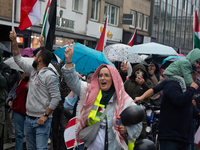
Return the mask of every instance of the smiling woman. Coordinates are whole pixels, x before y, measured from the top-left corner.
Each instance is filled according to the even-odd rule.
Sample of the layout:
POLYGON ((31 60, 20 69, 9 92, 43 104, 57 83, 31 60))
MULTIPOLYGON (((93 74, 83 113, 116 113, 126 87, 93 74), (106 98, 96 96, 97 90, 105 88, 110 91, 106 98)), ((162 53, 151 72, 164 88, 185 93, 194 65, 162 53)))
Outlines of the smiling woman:
MULTIPOLYGON (((134 125, 126 126, 123 125, 119 126, 116 125, 116 119, 124 109, 131 105, 135 105, 135 104, 125 91, 122 80, 116 68, 110 65, 103 65, 99 66, 95 72, 92 77, 91 84, 79 80, 76 72, 75 71, 75 65, 71 63, 67 63, 62 69, 63 74, 64 72, 65 80, 70 88, 76 95, 80 97, 78 105, 77 129, 76 136, 76 140, 75 145, 78 145, 79 141, 79 133, 84 133, 82 132, 85 127, 89 127, 93 125, 99 124, 98 129, 97 135, 95 135, 91 142, 86 141, 85 146, 88 150, 95 149, 116 149, 114 150, 128 149, 127 144, 122 136, 124 134, 128 134, 130 138, 134 139, 138 137, 141 131, 142 127, 140 123, 134 125), (104 112, 106 112, 106 117, 100 117, 103 116, 104 112)), ((65 52, 66 62, 71 62, 74 48, 74 43, 72 47, 66 48, 65 52)))

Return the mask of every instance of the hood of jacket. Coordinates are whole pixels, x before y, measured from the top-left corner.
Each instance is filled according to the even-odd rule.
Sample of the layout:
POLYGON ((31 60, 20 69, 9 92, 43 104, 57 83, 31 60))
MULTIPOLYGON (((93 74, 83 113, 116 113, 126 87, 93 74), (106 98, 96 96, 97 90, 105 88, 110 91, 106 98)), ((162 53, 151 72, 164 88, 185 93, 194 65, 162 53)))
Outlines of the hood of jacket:
POLYGON ((148 79, 148 74, 144 65, 142 64, 137 64, 133 69, 131 76, 129 78, 130 80, 135 81, 136 76, 135 73, 138 69, 140 69, 144 71, 144 76, 143 77, 145 81, 148 79))
POLYGON ((187 54, 186 59, 190 61, 191 64, 195 64, 193 63, 200 58, 200 49, 196 48, 194 49, 188 53, 188 56, 187 54))

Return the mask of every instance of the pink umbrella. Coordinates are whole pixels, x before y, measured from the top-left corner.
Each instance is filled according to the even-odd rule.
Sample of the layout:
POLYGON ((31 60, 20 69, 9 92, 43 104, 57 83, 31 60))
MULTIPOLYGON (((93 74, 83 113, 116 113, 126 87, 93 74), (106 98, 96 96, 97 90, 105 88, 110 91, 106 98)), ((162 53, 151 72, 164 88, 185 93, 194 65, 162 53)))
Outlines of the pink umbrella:
POLYGON ((28 48, 30 47, 26 48, 20 51, 21 55, 24 56, 33 57, 33 50, 34 52, 35 48, 28 48))

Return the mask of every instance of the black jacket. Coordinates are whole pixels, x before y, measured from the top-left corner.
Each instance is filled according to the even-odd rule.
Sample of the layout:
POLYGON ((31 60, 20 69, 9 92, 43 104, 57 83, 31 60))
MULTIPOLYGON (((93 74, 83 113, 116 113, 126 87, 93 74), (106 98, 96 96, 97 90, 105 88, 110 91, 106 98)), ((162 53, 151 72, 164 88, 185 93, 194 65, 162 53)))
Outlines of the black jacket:
POLYGON ((193 123, 193 118, 195 118, 200 119, 200 116, 198 115, 199 111, 195 109, 192 103, 192 99, 193 95, 196 90, 192 87, 188 88, 186 92, 182 93, 182 90, 178 82, 174 81, 168 81, 164 87, 163 93, 163 97, 161 103, 161 111, 159 125, 159 130, 158 139, 161 140, 172 140, 184 142, 188 144, 191 143, 191 139, 193 123))

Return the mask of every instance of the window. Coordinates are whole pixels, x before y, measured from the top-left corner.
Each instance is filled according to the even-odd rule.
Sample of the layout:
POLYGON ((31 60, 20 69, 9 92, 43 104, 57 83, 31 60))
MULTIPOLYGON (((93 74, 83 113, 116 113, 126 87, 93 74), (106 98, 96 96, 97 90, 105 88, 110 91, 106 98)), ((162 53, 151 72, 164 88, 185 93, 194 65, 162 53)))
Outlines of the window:
POLYGON ((149 21, 149 17, 145 15, 144 15, 143 28, 143 30, 148 31, 149 21))
POLYGON ((137 27, 138 29, 142 29, 142 14, 141 13, 137 13, 137 27))
POLYGON ((83 0, 73 0, 72 2, 72 6, 73 10, 80 12, 82 12, 83 0))
POLYGON ((107 15, 108 17, 109 15, 108 19, 108 23, 114 25, 118 25, 119 15, 119 7, 118 7, 105 3, 104 12, 104 21, 107 15))
POLYGON ((66 8, 66 0, 60 0, 60 7, 65 8, 66 8))
POLYGON ((136 17, 136 12, 132 10, 131 10, 130 14, 133 14, 132 22, 132 26, 135 27, 136 17))
POLYGON ((96 20, 98 21, 99 19, 99 13, 100 1, 98 0, 92 0, 92 8, 91 15, 91 19, 96 20))

